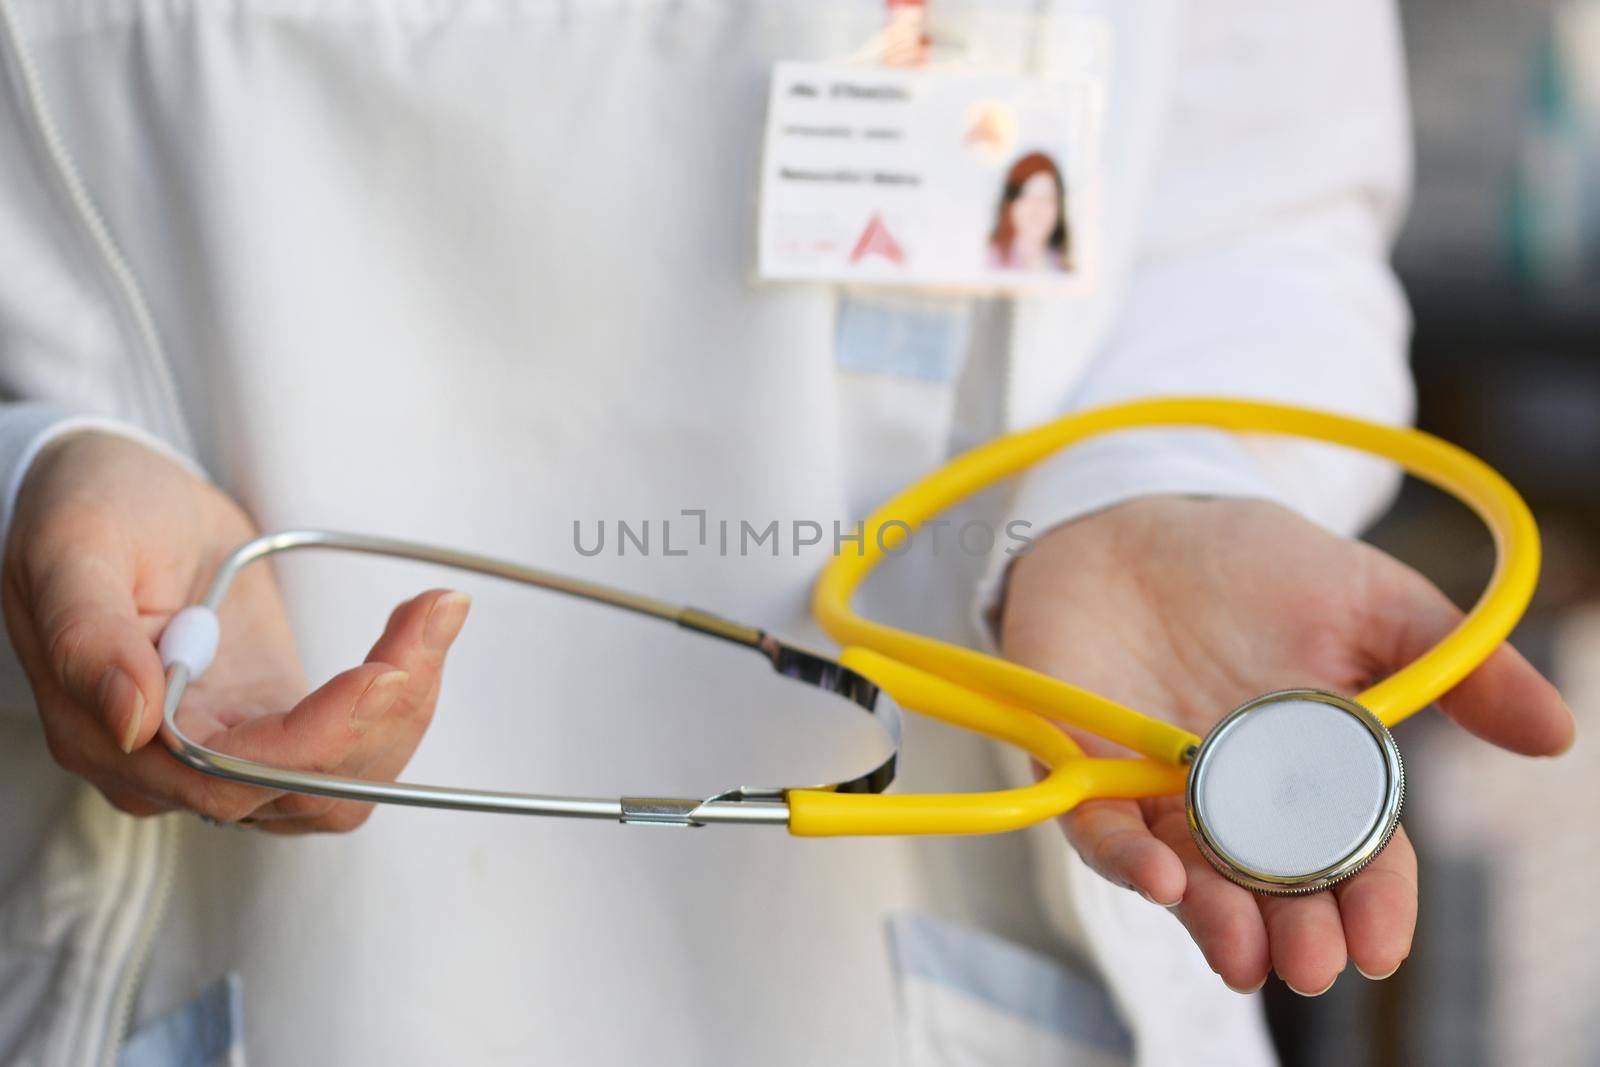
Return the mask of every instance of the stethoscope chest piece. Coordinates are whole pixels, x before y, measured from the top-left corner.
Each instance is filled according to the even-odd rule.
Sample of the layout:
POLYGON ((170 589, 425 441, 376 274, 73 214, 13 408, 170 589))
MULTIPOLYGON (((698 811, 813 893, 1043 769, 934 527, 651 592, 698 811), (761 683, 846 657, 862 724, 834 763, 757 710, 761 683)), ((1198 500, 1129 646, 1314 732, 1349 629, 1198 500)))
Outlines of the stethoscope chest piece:
POLYGON ((1345 698, 1319 690, 1304 689, 1275 692, 1245 703, 1221 720, 1195 751, 1185 791, 1189 824, 1198 847, 1212 865, 1231 880, 1249 889, 1272 894, 1310 893, 1357 873, 1383 850, 1397 826, 1404 795, 1404 775, 1399 750, 1388 730, 1369 710, 1345 698))

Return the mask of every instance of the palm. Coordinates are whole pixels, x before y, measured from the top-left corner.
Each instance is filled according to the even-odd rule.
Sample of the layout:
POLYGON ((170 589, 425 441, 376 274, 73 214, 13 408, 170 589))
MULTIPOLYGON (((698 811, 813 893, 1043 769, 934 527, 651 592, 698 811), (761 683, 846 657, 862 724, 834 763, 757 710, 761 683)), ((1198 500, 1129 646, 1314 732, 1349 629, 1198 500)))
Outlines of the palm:
MULTIPOLYGON (((136 553, 134 595, 142 628, 154 641, 180 608, 199 601, 225 554, 256 534, 243 513, 215 488, 200 485, 161 458, 128 448, 120 442, 94 443, 120 464, 113 484, 111 506, 121 487, 137 487, 140 498, 152 505, 139 512, 149 528, 129 532, 128 540, 142 548, 136 553)), ((188 736, 210 745, 247 719, 289 709, 304 693, 303 678, 280 596, 268 569, 257 567, 241 572, 221 610, 221 645, 212 669, 187 687, 178 720, 188 736)))
POLYGON ((209 746, 226 748, 226 733, 246 722, 290 709, 307 691, 294 647, 277 632, 283 619, 282 610, 250 603, 262 599, 242 589, 233 592, 221 615, 224 638, 215 668, 187 688, 179 715, 179 724, 192 739, 209 746))
MULTIPOLYGON (((354 776, 391 777, 401 769, 420 740, 432 707, 432 693, 425 688, 437 667, 419 675, 413 715, 394 715, 381 735, 366 740, 348 736, 344 723, 314 730, 318 743, 313 746, 279 743, 296 711, 312 703, 283 602, 270 566, 261 563, 240 571, 219 611, 221 639, 214 663, 201 678, 187 686, 176 719, 187 736, 207 747, 281 766, 294 766, 354 776)), ((193 602, 203 593, 224 555, 254 535, 248 524, 220 515, 208 551, 190 554, 206 561, 186 579, 191 590, 179 603, 193 602)), ((309 817, 324 816, 335 806, 328 801, 290 793, 269 800, 264 793, 247 814, 252 821, 273 823, 272 828, 298 829, 309 817)), ((164 609, 143 614, 157 634, 172 612, 164 609)), ((393 660, 405 662, 418 658, 416 653, 392 655, 393 660)), ((170 593, 185 581, 181 578, 167 578, 170 593)), ((352 819, 360 805, 344 804, 352 819)), ((168 569, 167 575, 183 575, 182 569, 168 569)))
MULTIPOLYGON (((1127 504, 1062 527, 1042 540, 1013 569, 1001 641, 1007 656, 1203 734, 1228 711, 1254 696, 1288 687, 1313 687, 1351 695, 1409 660, 1454 624, 1455 610, 1415 573, 1368 546, 1332 536, 1276 506, 1254 502, 1153 498, 1127 504)), ((1228 882, 1205 862, 1191 840, 1181 796, 1087 803, 1063 818, 1067 833, 1088 862, 1103 874, 1176 908, 1215 970, 1235 989, 1253 988, 1272 969, 1299 992, 1316 993, 1331 985, 1349 957, 1366 974, 1388 974, 1407 953, 1416 912, 1415 857, 1403 831, 1366 871, 1329 891, 1296 898, 1260 897, 1228 882)), ((1491 741, 1525 752, 1558 751, 1570 734, 1570 717, 1551 688, 1510 649, 1503 649, 1446 700, 1446 710, 1491 741), (1521 703, 1520 716, 1506 714, 1511 698, 1521 703)), ((1084 748, 1105 755, 1115 746, 1086 736, 1084 748)))

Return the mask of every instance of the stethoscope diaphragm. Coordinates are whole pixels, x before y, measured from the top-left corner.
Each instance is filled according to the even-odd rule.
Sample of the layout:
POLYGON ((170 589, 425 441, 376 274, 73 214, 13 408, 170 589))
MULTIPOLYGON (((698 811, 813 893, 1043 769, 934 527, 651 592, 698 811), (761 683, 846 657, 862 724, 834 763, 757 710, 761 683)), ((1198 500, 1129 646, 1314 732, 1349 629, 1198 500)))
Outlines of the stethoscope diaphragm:
POLYGON ((1369 710, 1347 699, 1321 690, 1301 689, 1271 693, 1246 703, 1223 718, 1198 747, 1191 763, 1186 795, 1189 824, 1198 847, 1212 865, 1232 881, 1258 892, 1279 894, 1314 893, 1356 873, 1380 853, 1397 827, 1404 794, 1404 774, 1399 750, 1388 730, 1369 710))

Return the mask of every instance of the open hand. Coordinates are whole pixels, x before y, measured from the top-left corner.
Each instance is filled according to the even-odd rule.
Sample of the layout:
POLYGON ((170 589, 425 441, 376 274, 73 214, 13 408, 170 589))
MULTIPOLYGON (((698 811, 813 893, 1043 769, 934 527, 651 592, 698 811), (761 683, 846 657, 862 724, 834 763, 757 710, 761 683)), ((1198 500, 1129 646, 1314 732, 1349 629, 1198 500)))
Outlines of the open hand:
MULTIPOLYGON (((1228 711, 1253 697, 1278 689, 1311 686, 1351 696, 1425 652, 1461 619, 1459 611, 1421 575, 1370 546, 1333 535, 1275 504, 1255 501, 1150 496, 1057 527, 1014 564, 1002 619, 1001 648, 1007 657, 1203 734, 1228 711)), ((1366 870, 1327 891, 1292 897, 1259 896, 1228 881, 1208 864, 1191 841, 1182 796, 1090 802, 1061 817, 1069 839, 1087 863, 1102 875, 1175 910, 1215 971, 1234 990, 1254 990, 1274 970, 1294 991, 1313 996, 1329 988, 1350 959, 1368 977, 1387 977, 1409 953, 1417 912, 1417 858, 1402 829, 1366 870)), ((1573 743, 1574 720, 1555 689, 1509 646, 1504 646, 1439 702, 1446 714, 1483 740, 1526 755, 1558 755, 1573 743)), ((1125 754, 1099 738, 1079 737, 1090 754, 1125 754)))
MULTIPOLYGON (((6 625, 34 693, 50 752, 63 767, 91 781, 118 809, 141 816, 181 808, 224 822, 247 820, 276 832, 349 830, 363 823, 372 806, 280 792, 226 781, 189 770, 153 741, 161 724, 165 680, 155 643, 168 618, 201 595, 222 558, 256 533, 240 508, 222 493, 159 454, 119 436, 83 432, 54 443, 38 457, 25 479, 6 544, 0 590, 6 625)), ((382 779, 396 777, 415 750, 433 713, 446 652, 462 626, 469 606, 466 595, 435 589, 399 605, 364 663, 336 676, 309 696, 271 567, 258 564, 241 572, 220 611, 222 639, 217 657, 203 678, 187 687, 179 715, 185 734, 218 751, 290 768, 382 779)))

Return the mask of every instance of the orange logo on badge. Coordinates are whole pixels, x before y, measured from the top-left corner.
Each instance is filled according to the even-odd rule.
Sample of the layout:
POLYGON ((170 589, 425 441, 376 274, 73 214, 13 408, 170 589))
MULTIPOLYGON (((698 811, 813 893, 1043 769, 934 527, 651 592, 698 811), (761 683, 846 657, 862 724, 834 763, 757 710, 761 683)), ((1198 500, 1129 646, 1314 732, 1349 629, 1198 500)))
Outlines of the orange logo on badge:
POLYGON ((897 264, 903 264, 905 259, 903 251, 882 220, 880 214, 874 213, 862 233, 849 257, 849 262, 853 265, 869 255, 879 255, 897 264))
POLYGON ((985 100, 974 103, 967 111, 964 141, 967 148, 987 163, 994 164, 1009 156, 1017 136, 1018 120, 1012 108, 998 101, 985 100))

